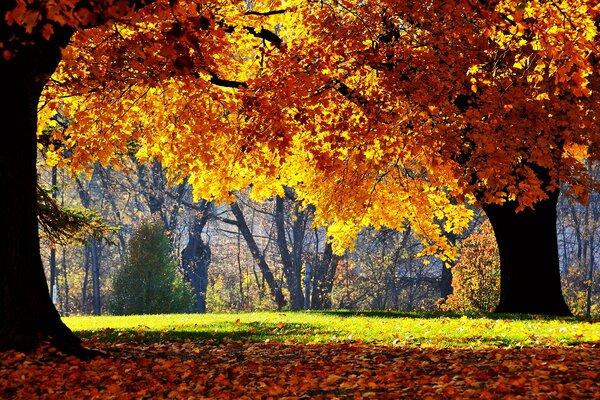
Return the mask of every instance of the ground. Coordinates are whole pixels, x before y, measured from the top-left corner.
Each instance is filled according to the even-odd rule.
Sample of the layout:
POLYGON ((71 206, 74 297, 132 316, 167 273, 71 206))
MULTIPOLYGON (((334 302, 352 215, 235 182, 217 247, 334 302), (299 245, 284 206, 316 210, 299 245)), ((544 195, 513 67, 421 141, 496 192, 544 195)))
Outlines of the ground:
POLYGON ((91 320, 85 324, 101 323, 117 325, 138 320, 151 323, 161 320, 179 329, 140 325, 120 329, 110 328, 80 332, 86 346, 103 352, 103 356, 86 361, 60 354, 47 346, 32 354, 12 352, 0 353, 0 399, 152 399, 163 398, 186 399, 375 399, 418 398, 422 399, 471 398, 531 398, 600 399, 600 341, 595 340, 598 330, 597 323, 557 320, 494 321, 486 318, 374 318, 355 316, 348 318, 331 315, 306 318, 305 314, 271 314, 227 316, 215 321, 198 324, 200 316, 135 317, 127 319, 91 320), (464 335, 477 335, 477 341, 453 338, 455 345, 422 339, 438 337, 441 327, 457 330, 452 324, 463 324, 464 335), (424 329, 403 334, 401 341, 399 333, 405 322, 424 329), (530 329, 529 339, 515 339, 521 325, 530 329), (492 332, 493 342, 476 329, 480 326, 492 332), (343 331, 341 323, 349 328, 356 326, 356 337, 343 331), (370 332, 380 333, 380 340, 368 340, 370 332), (554 332, 554 336, 573 333, 558 340, 543 333, 554 332), (336 336, 320 322, 336 328, 336 336), (191 335, 190 326, 203 327, 191 335), (503 336, 496 330, 500 326, 507 333, 503 336))

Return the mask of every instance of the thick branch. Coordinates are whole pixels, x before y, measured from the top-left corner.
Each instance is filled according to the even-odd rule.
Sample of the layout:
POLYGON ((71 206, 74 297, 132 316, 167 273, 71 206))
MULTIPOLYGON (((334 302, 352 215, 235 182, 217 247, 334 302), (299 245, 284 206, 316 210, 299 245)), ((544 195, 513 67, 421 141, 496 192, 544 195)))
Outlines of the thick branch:
POLYGON ((286 12, 288 10, 274 10, 270 11, 264 12, 253 11, 249 11, 244 14, 246 15, 267 16, 282 14, 286 12))
POLYGON ((272 43, 279 47, 279 45, 283 43, 283 40, 277 35, 273 32, 263 28, 257 32, 255 28, 246 26, 243 28, 248 31, 252 35, 272 43))
POLYGON ((210 83, 211 83, 218 86, 226 87, 238 89, 242 88, 248 88, 248 84, 245 82, 236 81, 232 80, 228 80, 220 78, 214 73, 209 71, 209 73, 211 76, 210 83))

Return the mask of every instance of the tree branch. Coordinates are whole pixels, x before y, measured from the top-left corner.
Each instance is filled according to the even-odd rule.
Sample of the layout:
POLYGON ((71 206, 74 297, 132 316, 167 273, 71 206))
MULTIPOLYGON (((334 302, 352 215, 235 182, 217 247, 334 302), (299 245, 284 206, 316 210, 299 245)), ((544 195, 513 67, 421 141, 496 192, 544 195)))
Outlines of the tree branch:
POLYGON ((213 72, 209 71, 207 71, 211 76, 211 78, 209 82, 215 85, 219 86, 232 88, 239 89, 242 87, 244 88, 248 88, 248 84, 245 82, 241 82, 232 80, 228 80, 220 78, 213 72))
POLYGON ((274 10, 265 12, 251 11, 246 12, 245 15, 267 16, 268 16, 286 13, 284 12, 288 11, 284 9, 285 10, 274 10))

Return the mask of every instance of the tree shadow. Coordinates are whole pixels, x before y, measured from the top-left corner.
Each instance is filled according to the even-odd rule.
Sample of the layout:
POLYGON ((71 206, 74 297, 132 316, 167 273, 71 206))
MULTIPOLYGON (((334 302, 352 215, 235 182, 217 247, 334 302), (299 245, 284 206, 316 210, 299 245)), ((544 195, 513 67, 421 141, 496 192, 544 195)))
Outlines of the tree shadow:
POLYGON ((311 313, 336 316, 341 317, 356 317, 379 318, 401 318, 424 319, 439 319, 444 318, 459 319, 464 317, 473 318, 487 318, 496 320, 500 319, 507 320, 553 320, 582 321, 586 319, 579 317, 570 317, 546 315, 523 314, 489 313, 462 313, 442 311, 427 311, 423 312, 411 311, 389 310, 364 310, 360 311, 350 310, 312 310, 307 312, 311 313))
POLYGON ((223 322, 216 325, 204 326, 196 324, 182 327, 158 330, 142 326, 126 329, 118 329, 108 328, 97 330, 87 330, 77 331, 76 334, 83 339, 92 339, 113 343, 124 342, 155 343, 167 341, 190 341, 214 344, 237 341, 256 343, 268 341, 297 341, 306 342, 309 337, 317 338, 325 336, 334 337, 343 333, 309 323, 283 322, 261 322, 253 321, 240 323, 230 322, 223 322))

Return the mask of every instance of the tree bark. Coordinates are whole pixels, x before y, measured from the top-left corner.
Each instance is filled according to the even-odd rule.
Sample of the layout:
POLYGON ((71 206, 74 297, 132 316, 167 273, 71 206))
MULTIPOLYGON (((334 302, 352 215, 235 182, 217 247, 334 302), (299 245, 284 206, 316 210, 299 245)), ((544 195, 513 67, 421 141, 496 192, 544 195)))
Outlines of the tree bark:
POLYGON ((559 195, 558 190, 548 194, 548 198, 535 204, 535 208, 517 212, 517 203, 510 201, 501 205, 493 204, 483 205, 483 209, 487 215, 493 227, 499 249, 501 268, 500 301, 494 312, 498 313, 518 313, 569 316, 571 313, 563 297, 561 286, 556 223, 556 208, 559 195))
POLYGON ((188 235, 188 243, 181 253, 182 261, 182 268, 186 279, 191 285, 195 298, 192 311, 199 313, 206 313, 206 293, 208 285, 208 271, 211 260, 211 254, 210 245, 202 240, 201 234, 208 221, 209 210, 209 205, 204 199, 202 208, 205 210, 201 216, 195 216, 190 224, 188 235))
POLYGON ((334 254, 332 248, 331 243, 326 243, 324 251, 321 257, 317 260, 313 266, 312 286, 311 305, 311 309, 321 310, 332 309, 332 304, 331 293, 333 288, 335 276, 337 271, 337 266, 340 259, 340 256, 334 254))
POLYGON ((6 191, 0 198, 0 232, 2 239, 0 243, 0 348, 30 351, 36 348, 40 340, 50 339, 59 348, 76 353, 84 353, 79 341, 62 321, 50 298, 40 254, 37 217, 36 127, 38 101, 45 81, 55 69, 60 59, 60 45, 48 41, 34 48, 26 47, 8 61, 0 59, 0 93, 4 97, 3 106, 0 110, 3 134, 7 141, 0 149, 0 186, 6 191))
MULTIPOLYGON (((456 263, 453 261, 449 263, 450 265, 446 266, 445 263, 442 267, 440 279, 440 298, 441 302, 445 302, 450 295, 453 294, 454 289, 452 285, 453 276, 452 273, 452 268, 456 263)), ((449 241, 452 245, 455 245, 457 240, 457 235, 454 233, 447 233, 447 237, 449 241)))
POLYGON ((284 199, 276 195, 275 218, 277 234, 277 243, 283 266, 286 279, 287 286, 290 293, 290 307, 292 311, 302 310, 304 306, 304 295, 302 287, 302 249, 304 241, 306 222, 307 217, 305 212, 298 211, 294 214, 296 218, 293 224, 292 231, 292 251, 288 250, 288 241, 286 236, 284 199))

